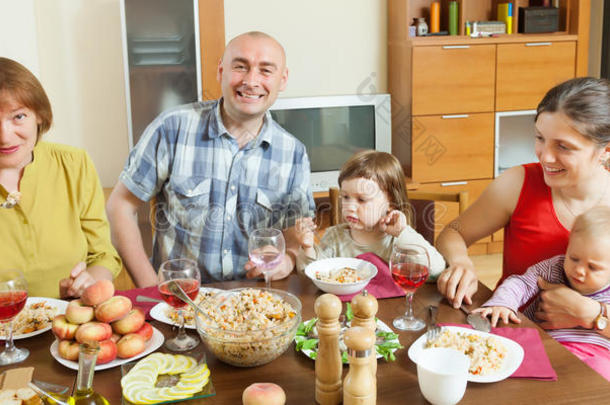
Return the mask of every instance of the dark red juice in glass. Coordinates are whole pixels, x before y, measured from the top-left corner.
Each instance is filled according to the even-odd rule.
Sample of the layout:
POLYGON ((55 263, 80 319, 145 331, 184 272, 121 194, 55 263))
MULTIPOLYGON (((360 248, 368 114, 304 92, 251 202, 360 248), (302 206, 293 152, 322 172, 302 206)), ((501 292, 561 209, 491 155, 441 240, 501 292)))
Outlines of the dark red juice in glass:
POLYGON ((162 297, 168 304, 175 308, 185 307, 186 303, 177 297, 172 294, 169 289, 169 282, 175 282, 178 284, 191 300, 194 300, 197 296, 199 292, 199 281, 192 279, 173 279, 165 282, 159 286, 159 290, 162 297))
POLYGON ((392 267, 392 277, 397 284, 406 291, 413 291, 422 285, 427 279, 429 274, 429 270, 427 266, 414 263, 404 263, 402 264, 394 264, 392 267))
POLYGON ((27 291, 11 291, 9 292, 0 292, 0 321, 10 320, 20 312, 23 308, 26 302, 27 298, 27 291))

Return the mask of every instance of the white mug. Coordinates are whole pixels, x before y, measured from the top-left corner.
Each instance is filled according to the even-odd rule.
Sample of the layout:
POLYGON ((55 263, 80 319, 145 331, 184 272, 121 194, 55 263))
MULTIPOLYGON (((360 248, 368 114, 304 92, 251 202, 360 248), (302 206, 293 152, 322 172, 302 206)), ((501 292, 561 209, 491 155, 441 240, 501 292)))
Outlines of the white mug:
POLYGON ((416 361, 419 386, 422 393, 426 400, 435 405, 453 405, 458 403, 462 398, 466 389, 470 360, 468 356, 456 350, 447 348, 430 348, 422 351, 416 361))

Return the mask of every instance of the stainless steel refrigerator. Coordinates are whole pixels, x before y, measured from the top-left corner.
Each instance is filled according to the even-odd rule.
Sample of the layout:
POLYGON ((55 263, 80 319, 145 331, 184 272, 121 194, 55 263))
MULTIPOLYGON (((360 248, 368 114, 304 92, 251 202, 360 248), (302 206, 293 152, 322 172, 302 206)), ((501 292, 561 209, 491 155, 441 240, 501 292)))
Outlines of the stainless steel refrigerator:
POLYGON ((126 90, 128 125, 130 148, 136 144, 145 128, 163 111, 178 105, 201 100, 201 74, 199 49, 198 0, 121 0, 121 8, 123 47, 123 53, 125 64, 125 86, 126 90))

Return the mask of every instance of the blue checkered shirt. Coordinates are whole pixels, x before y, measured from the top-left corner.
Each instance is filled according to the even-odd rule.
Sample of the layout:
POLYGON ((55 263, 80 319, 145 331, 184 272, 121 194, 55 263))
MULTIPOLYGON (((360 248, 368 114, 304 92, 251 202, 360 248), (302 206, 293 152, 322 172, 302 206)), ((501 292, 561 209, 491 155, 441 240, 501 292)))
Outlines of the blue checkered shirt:
POLYGON ((147 127, 137 145, 131 152, 119 179, 139 200, 148 201, 155 196, 155 216, 152 220, 155 231, 153 244, 152 265, 157 270, 163 261, 175 258, 192 258, 199 263, 203 282, 237 279, 245 277, 244 266, 248 258, 248 236, 252 230, 263 227, 286 228, 293 225, 296 218, 313 215, 314 203, 309 183, 310 166, 304 145, 278 125, 267 111, 259 134, 241 149, 223 125, 219 108, 221 100, 184 105, 162 113, 147 127))

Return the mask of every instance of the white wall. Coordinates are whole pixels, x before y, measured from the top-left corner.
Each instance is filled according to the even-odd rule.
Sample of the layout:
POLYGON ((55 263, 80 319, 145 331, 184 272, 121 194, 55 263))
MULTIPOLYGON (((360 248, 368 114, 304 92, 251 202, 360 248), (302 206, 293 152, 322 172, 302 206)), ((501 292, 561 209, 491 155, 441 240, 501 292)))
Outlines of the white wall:
MULTIPOLYGON (((49 95, 55 115, 55 122, 45 139, 85 148, 92 156, 105 188, 114 185, 127 157, 128 149, 119 4, 119 0, 0 0, 0 55, 21 61, 38 76, 49 95)), ((286 47, 290 72, 288 87, 282 96, 336 95, 387 91, 386 44, 386 2, 375 0, 310 0, 306 2, 291 0, 225 0, 225 23, 227 40, 245 31, 262 30, 276 37, 286 47)))
POLYGON ((225 29, 227 41, 240 33, 252 30, 264 31, 275 37, 284 45, 287 53, 287 63, 290 73, 287 89, 282 95, 288 97, 299 96, 356 94, 360 85, 365 85, 368 93, 371 85, 379 92, 387 92, 387 15, 386 1, 372 0, 310 0, 306 1, 286 0, 264 0, 264 7, 260 1, 242 0, 225 0, 225 29))

